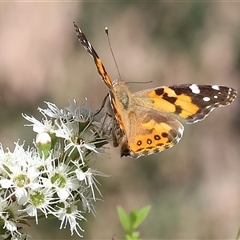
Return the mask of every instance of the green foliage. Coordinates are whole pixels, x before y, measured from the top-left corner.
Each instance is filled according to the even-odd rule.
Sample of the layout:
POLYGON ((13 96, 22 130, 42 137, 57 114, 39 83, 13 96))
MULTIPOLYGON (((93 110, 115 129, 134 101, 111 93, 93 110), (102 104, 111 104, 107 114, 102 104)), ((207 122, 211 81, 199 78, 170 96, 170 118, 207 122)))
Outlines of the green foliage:
POLYGON ((126 212, 122 207, 118 206, 117 209, 120 220, 122 225, 125 232, 125 236, 127 240, 137 240, 141 239, 139 237, 140 234, 136 230, 145 219, 147 216, 151 208, 151 206, 146 206, 139 210, 136 209, 132 210, 128 215, 126 212))

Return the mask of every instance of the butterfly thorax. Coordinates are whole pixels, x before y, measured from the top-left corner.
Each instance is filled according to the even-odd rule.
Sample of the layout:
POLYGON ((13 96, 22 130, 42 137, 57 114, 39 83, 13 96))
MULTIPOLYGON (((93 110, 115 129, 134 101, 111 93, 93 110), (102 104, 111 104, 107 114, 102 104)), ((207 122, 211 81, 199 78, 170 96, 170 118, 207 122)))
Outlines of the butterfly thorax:
MULTIPOLYGON (((115 118, 119 128, 122 130, 124 136, 128 135, 126 131, 127 127, 126 123, 128 122, 129 115, 129 111, 131 111, 132 99, 132 94, 125 82, 118 82, 113 85, 113 89, 110 91, 111 95, 111 103, 115 113, 115 118)), ((119 144, 122 140, 122 138, 119 138, 119 144)))
POLYGON ((131 96, 132 95, 129 89, 125 83, 123 82, 119 82, 121 83, 116 83, 113 87, 114 94, 116 103, 118 108, 122 109, 124 112, 124 110, 128 110, 130 104, 131 96))

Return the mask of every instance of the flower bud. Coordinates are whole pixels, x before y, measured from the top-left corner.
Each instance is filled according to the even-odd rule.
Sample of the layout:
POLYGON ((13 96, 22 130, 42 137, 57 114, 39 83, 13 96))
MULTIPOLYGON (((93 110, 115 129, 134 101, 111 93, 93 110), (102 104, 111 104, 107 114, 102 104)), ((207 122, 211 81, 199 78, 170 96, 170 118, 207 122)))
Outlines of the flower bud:
POLYGON ((46 157, 44 158, 47 158, 49 154, 49 152, 51 149, 51 138, 49 134, 45 132, 41 133, 38 133, 36 137, 36 144, 39 151, 41 153, 46 157))

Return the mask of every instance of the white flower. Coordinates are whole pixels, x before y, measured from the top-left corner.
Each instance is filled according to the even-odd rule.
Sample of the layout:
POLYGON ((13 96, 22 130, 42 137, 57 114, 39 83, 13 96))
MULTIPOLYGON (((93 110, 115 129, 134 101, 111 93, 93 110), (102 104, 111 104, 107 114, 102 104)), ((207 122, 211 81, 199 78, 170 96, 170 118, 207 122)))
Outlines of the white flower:
POLYGON ((73 191, 77 190, 80 185, 80 184, 73 171, 72 172, 72 168, 67 165, 63 163, 58 163, 58 165, 51 170, 49 168, 47 169, 46 170, 47 177, 41 178, 43 185, 48 188, 54 188, 61 202, 66 201, 67 198, 71 195, 72 195, 72 191, 73 191))
POLYGON ((22 213, 20 210, 20 207, 16 202, 8 201, 7 200, 0 197, 0 218, 4 223, 3 229, 4 228, 6 228, 10 233, 13 237, 13 235, 20 236, 20 234, 18 231, 17 227, 17 223, 22 221, 25 217, 22 213))
POLYGON ((25 115, 22 116, 31 123, 27 126, 33 126, 33 131, 37 133, 36 139, 34 142, 34 147, 25 149, 23 144, 21 145, 17 142, 13 151, 6 149, 5 151, 0 143, 0 231, 0 235, 4 235, 9 239, 16 240, 27 239, 28 235, 20 232, 24 224, 29 225, 28 220, 34 217, 37 224, 39 218, 51 216, 56 217, 61 221, 60 228, 70 227, 71 235, 75 233, 81 236, 82 229, 79 222, 84 219, 81 210, 95 214, 95 210, 94 203, 98 200, 96 196, 96 191, 101 195, 99 188, 99 183, 96 178, 98 176, 108 176, 100 172, 89 167, 92 159, 95 155, 103 150, 103 146, 108 143, 111 133, 111 125, 106 124, 106 117, 103 124, 103 112, 94 112, 87 106, 80 108, 74 99, 67 108, 61 109, 54 104, 47 102, 47 109, 38 109, 43 114, 43 118, 40 122, 36 118, 25 115), (82 208, 78 209, 76 204, 82 208))
POLYGON ((25 163, 24 159, 29 159, 30 153, 25 151, 23 147, 23 145, 19 145, 18 143, 14 144, 16 145, 14 150, 12 153, 8 148, 6 152, 5 153, 3 149, 1 144, 0 147, 0 173, 4 175, 6 172, 8 166, 15 166, 20 160, 23 164, 25 163))
POLYGON ((59 109, 55 104, 48 102, 44 102, 47 104, 48 108, 46 109, 38 108, 38 109, 43 115, 47 114, 46 115, 52 118, 59 119, 66 119, 72 117, 65 111, 67 110, 59 109))
POLYGON ((13 195, 15 195, 17 199, 17 200, 20 204, 24 204, 27 200, 28 195, 27 190, 32 188, 32 189, 36 188, 36 185, 38 185, 38 181, 39 173, 36 168, 32 168, 32 167, 24 169, 23 171, 21 168, 22 167, 18 165, 14 167, 12 166, 9 167, 11 173, 7 175, 9 175, 9 179, 4 178, 0 180, 0 185, 1 183, 2 188, 11 189, 12 193, 9 197, 13 195))
POLYGON ((69 111, 70 115, 72 115, 72 116, 74 120, 74 121, 79 122, 85 122, 89 120, 91 115, 91 112, 89 108, 85 106, 80 108, 77 104, 76 100, 74 99, 66 109, 67 110, 69 111))
POLYGON ((70 150, 69 155, 71 155, 76 148, 78 152, 82 161, 83 164, 84 162, 84 158, 88 151, 88 150, 98 153, 94 144, 89 142, 86 142, 86 138, 84 138, 80 132, 80 136, 79 134, 79 124, 75 122, 72 122, 68 121, 64 122, 60 120, 60 121, 59 125, 58 123, 56 124, 58 128, 56 131, 56 136, 64 139, 65 141, 65 146, 64 150, 66 151, 70 150))
POLYGON ((30 216, 35 217, 36 223, 37 225, 38 223, 38 210, 39 210, 44 213, 44 214, 47 219, 47 215, 51 214, 55 216, 56 212, 55 210, 51 205, 55 204, 59 201, 53 197, 54 193, 52 189, 40 188, 39 189, 33 190, 29 193, 29 196, 27 204, 25 209, 23 210, 30 216))
POLYGON ((53 133, 55 132, 54 128, 52 124, 52 120, 48 120, 46 116, 44 114, 45 119, 42 119, 42 122, 39 121, 35 118, 33 116, 31 117, 25 114, 21 115, 27 120, 30 122, 32 122, 32 124, 27 124, 24 126, 33 126, 33 131, 37 133, 42 133, 46 132, 49 133, 53 133))
MULTIPOLYGON (((83 188, 81 192, 83 192, 83 193, 80 193, 81 197, 81 199, 83 210, 93 214, 95 216, 96 216, 96 212, 95 207, 93 203, 93 200, 95 203, 96 199, 93 199, 92 194, 93 193, 86 190, 88 189, 85 189, 86 193, 85 192, 84 194, 84 190, 83 188)), ((98 198, 97 200, 99 200, 98 198)))
POLYGON ((95 177, 96 176, 108 177, 108 175, 104 174, 99 171, 88 168, 88 170, 84 172, 79 168, 78 167, 75 171, 76 175, 80 182, 81 181, 85 181, 85 184, 90 187, 93 197, 94 201, 96 201, 94 189, 95 188, 101 196, 102 196, 100 191, 97 186, 97 184, 101 185, 100 184, 95 177))
POLYGON ((17 227, 15 222, 6 220, 4 226, 4 228, 8 229, 10 232, 13 232, 17 231, 17 227))
POLYGON ((5 173, 0 180, 1 188, 11 190, 11 194, 9 194, 8 199, 14 194, 20 204, 24 204, 27 200, 28 194, 28 190, 36 188, 39 184, 38 182, 38 178, 40 174, 39 170, 34 166, 31 165, 33 159, 35 159, 30 151, 23 151, 23 148, 17 144, 13 153, 11 154, 7 153, 7 156, 11 156, 6 163, 5 161, 4 165, 0 165, 1 170, 5 173))
POLYGON ((61 222, 60 229, 65 228, 69 223, 70 227, 71 235, 73 235, 75 231, 76 232, 78 236, 82 237, 82 236, 79 231, 84 231, 80 226, 78 222, 76 221, 85 220, 80 211, 78 210, 76 205, 71 205, 71 206, 64 208, 59 209, 58 214, 58 219, 62 221, 61 222))

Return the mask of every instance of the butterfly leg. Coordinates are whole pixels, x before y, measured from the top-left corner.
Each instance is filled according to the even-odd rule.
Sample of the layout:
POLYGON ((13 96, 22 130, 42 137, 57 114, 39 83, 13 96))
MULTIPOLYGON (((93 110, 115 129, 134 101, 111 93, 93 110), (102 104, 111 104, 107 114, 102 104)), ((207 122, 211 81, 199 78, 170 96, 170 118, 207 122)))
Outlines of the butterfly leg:
POLYGON ((95 116, 101 112, 104 107, 109 96, 109 94, 107 94, 104 98, 102 102, 101 106, 99 110, 97 110, 96 114, 95 112, 93 116, 95 116))

